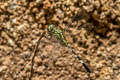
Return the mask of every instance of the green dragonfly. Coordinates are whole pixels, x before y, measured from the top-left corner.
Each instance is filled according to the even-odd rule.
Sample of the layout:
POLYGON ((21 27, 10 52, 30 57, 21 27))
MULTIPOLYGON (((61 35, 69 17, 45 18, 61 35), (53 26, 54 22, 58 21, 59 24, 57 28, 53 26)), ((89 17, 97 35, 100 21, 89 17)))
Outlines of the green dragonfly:
MULTIPOLYGON (((50 32, 50 34, 55 36, 57 40, 58 40, 64 45, 72 51, 72 52, 75 56, 76 57, 80 60, 80 62, 84 67, 86 70, 86 71, 90 73, 91 72, 89 68, 83 61, 75 52, 69 45, 67 41, 66 41, 62 30, 58 28, 54 28, 54 25, 52 24, 48 26, 48 32, 50 32)), ((42 38, 42 37, 46 37, 47 38, 45 35, 46 31, 45 31, 43 32, 42 32, 40 37, 35 46, 34 53, 32 57, 31 64, 31 68, 29 80, 33 79, 32 78, 32 77, 33 73, 32 75, 33 71, 34 59, 37 53, 37 50, 39 45, 42 38)))
POLYGON ((80 60, 80 62, 84 67, 87 71, 88 72, 90 73, 91 72, 89 68, 88 67, 80 57, 81 56, 78 56, 75 52, 69 45, 67 41, 66 41, 62 30, 58 28, 55 28, 53 24, 52 24, 48 26, 48 30, 51 34, 55 36, 57 40, 58 40, 64 45, 70 49, 75 56, 76 57, 80 60))

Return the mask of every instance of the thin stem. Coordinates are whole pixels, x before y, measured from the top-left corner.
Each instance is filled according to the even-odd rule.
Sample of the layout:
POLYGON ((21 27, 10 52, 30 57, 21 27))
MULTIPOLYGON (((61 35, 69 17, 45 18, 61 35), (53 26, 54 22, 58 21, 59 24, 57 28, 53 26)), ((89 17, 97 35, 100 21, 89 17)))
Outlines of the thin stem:
POLYGON ((34 59, 37 53, 37 50, 41 40, 45 33, 45 32, 46 31, 42 32, 38 41, 35 46, 35 47, 32 59, 31 60, 31 68, 29 80, 32 80, 32 77, 33 73, 32 75, 33 71, 34 59))

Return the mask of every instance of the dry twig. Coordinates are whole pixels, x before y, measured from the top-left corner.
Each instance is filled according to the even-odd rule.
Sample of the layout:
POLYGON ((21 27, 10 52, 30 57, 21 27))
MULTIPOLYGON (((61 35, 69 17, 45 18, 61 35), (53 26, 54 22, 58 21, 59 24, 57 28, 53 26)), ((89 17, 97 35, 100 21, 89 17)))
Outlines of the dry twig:
POLYGON ((29 80, 32 80, 33 71, 34 59, 37 53, 37 50, 41 40, 45 33, 45 32, 46 31, 42 32, 38 41, 35 46, 35 47, 32 59, 31 60, 31 68, 29 80))

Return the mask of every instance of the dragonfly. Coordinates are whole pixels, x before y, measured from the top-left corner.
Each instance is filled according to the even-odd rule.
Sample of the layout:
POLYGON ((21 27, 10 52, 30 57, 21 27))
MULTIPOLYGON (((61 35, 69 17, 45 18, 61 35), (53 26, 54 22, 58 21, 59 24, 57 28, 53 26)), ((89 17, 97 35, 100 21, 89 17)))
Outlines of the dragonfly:
POLYGON ((73 50, 65 39, 65 37, 62 30, 59 28, 55 28, 53 24, 52 24, 48 26, 48 31, 53 35, 57 38, 56 39, 60 41, 60 43, 64 44, 63 45, 71 50, 72 54, 74 54, 74 55, 80 62, 84 67, 86 70, 86 71, 90 73, 91 71, 89 68, 81 58, 81 57, 76 54, 74 50, 73 50))
MULTIPOLYGON (((63 44, 63 45, 71 50, 72 54, 74 54, 74 55, 80 62, 84 67, 85 68, 87 72, 91 73, 91 70, 89 68, 81 58, 81 57, 76 54, 76 53, 68 43, 66 40, 62 30, 59 28, 55 28, 53 24, 52 24, 48 26, 48 34, 49 32, 51 36, 54 35, 58 41, 61 41, 59 42, 63 44)), ((43 37, 47 37, 45 35, 46 31, 43 31, 40 36, 40 37, 35 46, 34 53, 31 60, 31 68, 29 80, 33 79, 32 78, 33 73, 32 75, 33 72, 33 68, 35 56, 36 56, 38 47, 42 38, 43 37)))

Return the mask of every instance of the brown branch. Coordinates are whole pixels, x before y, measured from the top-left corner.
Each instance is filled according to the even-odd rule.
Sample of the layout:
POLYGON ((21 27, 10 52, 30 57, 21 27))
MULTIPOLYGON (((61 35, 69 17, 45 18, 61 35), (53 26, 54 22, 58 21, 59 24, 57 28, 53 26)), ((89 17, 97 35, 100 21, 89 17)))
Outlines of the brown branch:
POLYGON ((33 73, 32 75, 33 71, 34 59, 37 53, 37 50, 41 40, 45 33, 45 32, 46 31, 42 32, 38 41, 35 46, 35 47, 32 59, 31 60, 31 68, 29 80, 32 80, 32 77, 33 73))

